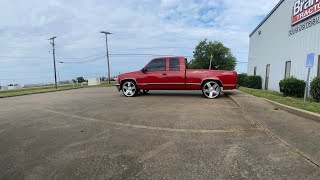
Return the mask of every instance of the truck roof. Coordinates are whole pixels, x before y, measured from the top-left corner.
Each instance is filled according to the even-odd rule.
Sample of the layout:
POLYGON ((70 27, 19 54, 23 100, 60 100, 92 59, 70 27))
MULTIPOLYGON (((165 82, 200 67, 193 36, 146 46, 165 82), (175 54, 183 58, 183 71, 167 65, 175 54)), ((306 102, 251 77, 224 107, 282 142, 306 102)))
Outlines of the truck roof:
POLYGON ((180 56, 165 56, 161 57, 153 58, 154 59, 167 58, 185 58, 186 60, 186 57, 180 56))

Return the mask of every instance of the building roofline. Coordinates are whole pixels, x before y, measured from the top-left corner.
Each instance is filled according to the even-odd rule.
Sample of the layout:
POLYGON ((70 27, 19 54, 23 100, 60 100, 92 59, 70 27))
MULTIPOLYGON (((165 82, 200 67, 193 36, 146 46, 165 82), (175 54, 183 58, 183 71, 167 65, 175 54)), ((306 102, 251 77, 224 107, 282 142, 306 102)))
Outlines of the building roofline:
POLYGON ((278 3, 271 11, 262 21, 252 32, 249 36, 250 37, 265 23, 278 8, 285 0, 280 0, 278 3))

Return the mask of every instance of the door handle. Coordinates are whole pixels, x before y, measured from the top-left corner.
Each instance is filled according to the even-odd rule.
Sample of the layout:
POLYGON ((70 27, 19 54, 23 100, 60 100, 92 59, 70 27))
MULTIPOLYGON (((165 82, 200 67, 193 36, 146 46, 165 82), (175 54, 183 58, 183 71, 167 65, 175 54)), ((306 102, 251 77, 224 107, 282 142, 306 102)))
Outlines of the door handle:
POLYGON ((161 75, 165 76, 168 74, 164 73, 161 75))

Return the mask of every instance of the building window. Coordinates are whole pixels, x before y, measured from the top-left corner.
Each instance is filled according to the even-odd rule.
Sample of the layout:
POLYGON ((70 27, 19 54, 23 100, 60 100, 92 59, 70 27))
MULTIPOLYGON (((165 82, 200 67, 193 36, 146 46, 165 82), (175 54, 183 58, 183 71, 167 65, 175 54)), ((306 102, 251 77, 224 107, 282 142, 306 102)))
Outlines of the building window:
POLYGON ((254 76, 258 75, 257 74, 257 67, 254 67, 254 76))
POLYGON ((290 78, 291 70, 291 61, 286 61, 285 66, 285 77, 283 78, 287 79, 285 78, 290 78))
POLYGON ((265 84, 265 90, 268 90, 269 88, 269 84, 270 70, 270 64, 268 64, 267 66, 266 64, 266 69, 265 84))
POLYGON ((318 65, 317 70, 318 68, 317 72, 317 76, 320 77, 320 54, 318 57, 318 65))

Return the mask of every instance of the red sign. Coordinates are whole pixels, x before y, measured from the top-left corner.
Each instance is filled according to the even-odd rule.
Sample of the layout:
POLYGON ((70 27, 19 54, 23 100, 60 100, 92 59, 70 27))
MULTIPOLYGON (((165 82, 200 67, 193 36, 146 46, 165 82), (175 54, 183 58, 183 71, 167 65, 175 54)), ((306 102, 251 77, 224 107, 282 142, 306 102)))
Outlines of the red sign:
POLYGON ((292 21, 292 25, 294 25, 301 21, 310 17, 320 12, 320 0, 296 0, 294 3, 292 21))

